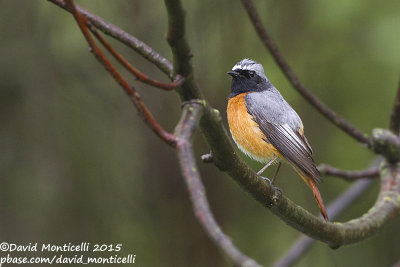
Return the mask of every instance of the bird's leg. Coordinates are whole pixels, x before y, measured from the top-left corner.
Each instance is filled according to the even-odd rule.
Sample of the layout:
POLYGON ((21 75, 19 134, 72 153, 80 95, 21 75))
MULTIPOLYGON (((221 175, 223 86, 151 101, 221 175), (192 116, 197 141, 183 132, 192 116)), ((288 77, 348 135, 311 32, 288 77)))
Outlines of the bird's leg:
POLYGON ((272 185, 273 184, 279 171, 281 166, 281 162, 279 162, 277 167, 275 171, 271 180, 272 185))
POLYGON ((276 156, 268 162, 257 174, 257 175, 261 175, 273 162, 278 158, 276 156))
POLYGON ((269 179, 260 175, 261 174, 278 158, 276 157, 275 157, 269 161, 257 174, 258 175, 264 180, 267 180, 273 188, 275 188, 281 194, 282 194, 282 190, 281 192, 280 188, 274 186, 273 184, 279 170, 281 165, 281 162, 279 162, 277 168, 274 173, 273 176, 272 180, 269 179))
POLYGON ((265 180, 269 180, 268 181, 272 186, 272 181, 269 179, 260 175, 277 159, 277 157, 275 157, 269 161, 257 174, 258 175, 263 179, 265 180))

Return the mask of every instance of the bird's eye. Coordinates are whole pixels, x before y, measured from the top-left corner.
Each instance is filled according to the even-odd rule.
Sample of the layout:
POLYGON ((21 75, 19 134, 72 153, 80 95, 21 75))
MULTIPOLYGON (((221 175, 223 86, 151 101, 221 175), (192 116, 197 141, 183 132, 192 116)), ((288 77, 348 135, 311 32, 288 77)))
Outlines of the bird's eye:
POLYGON ((254 71, 249 71, 249 75, 250 77, 254 77, 255 73, 254 71))

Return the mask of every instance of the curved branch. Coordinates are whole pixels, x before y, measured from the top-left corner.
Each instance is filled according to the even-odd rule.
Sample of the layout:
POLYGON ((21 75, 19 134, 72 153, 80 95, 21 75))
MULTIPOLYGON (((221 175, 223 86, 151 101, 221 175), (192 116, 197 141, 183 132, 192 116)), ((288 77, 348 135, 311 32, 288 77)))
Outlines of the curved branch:
MULTIPOLYGON (((78 5, 75 5, 78 11, 86 17, 90 22, 94 26, 104 33, 114 38, 127 46, 131 48, 146 59, 151 62, 163 72, 172 80, 176 79, 173 74, 172 64, 165 58, 158 53, 152 48, 137 38, 131 35, 114 25, 104 20, 100 17, 95 15, 83 8, 78 5)), ((70 12, 67 8, 65 2, 62 0, 47 0, 70 12)))
MULTIPOLYGON (((347 208, 351 204, 363 194, 372 184, 372 180, 368 180, 364 179, 356 182, 343 193, 330 203, 327 207, 327 212, 330 216, 331 219, 333 219, 347 208)), ((311 247, 315 240, 308 237, 309 236, 301 235, 293 244, 286 254, 280 258, 277 262, 273 264, 273 267, 283 267, 290 266, 296 263, 311 247)))
POLYGON ((241 1, 247 12, 253 25, 261 40, 273 57, 280 68, 294 88, 313 106, 330 121, 359 142, 366 145, 367 147, 371 147, 372 143, 371 139, 359 130, 348 121, 340 116, 326 105, 314 95, 311 92, 299 79, 290 66, 280 53, 277 46, 268 33, 262 23, 258 13, 254 7, 252 0, 241 0, 241 1))
POLYGON ((384 156, 390 163, 395 163, 400 161, 400 137, 392 133, 391 131, 377 128, 373 130, 372 136, 373 140, 373 147, 372 147, 375 152, 380 154, 384 156))
POLYGON ((65 0, 66 8, 71 11, 81 30, 90 47, 91 52, 93 53, 98 60, 106 69, 111 75, 123 88, 127 95, 128 95, 148 126, 166 143, 171 146, 175 146, 175 137, 170 133, 163 129, 154 118, 143 102, 140 96, 133 87, 129 85, 127 81, 121 76, 115 68, 104 55, 98 47, 88 31, 86 18, 79 13, 74 4, 73 0, 65 0))
POLYGON ((206 232, 213 241, 234 264, 238 266, 260 266, 257 262, 245 255, 235 247, 231 240, 225 235, 220 227, 217 223, 210 209, 206 196, 205 189, 200 177, 193 153, 191 138, 201 116, 203 109, 203 104, 200 100, 196 102, 192 101, 184 104, 182 115, 180 121, 176 127, 175 134, 177 141, 177 148, 180 166, 188 189, 193 206, 194 212, 198 220, 206 232))
POLYGON ((318 166, 318 170, 323 174, 332 176, 336 176, 344 179, 348 181, 353 181, 358 179, 375 178, 379 177, 379 167, 376 166, 365 170, 357 171, 348 171, 339 169, 326 164, 321 164, 318 166))

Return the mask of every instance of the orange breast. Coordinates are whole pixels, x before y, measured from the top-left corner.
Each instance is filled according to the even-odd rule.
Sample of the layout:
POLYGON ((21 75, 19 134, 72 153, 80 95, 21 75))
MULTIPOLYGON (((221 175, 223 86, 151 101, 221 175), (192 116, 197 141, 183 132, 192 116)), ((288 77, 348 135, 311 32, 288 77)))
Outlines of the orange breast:
POLYGON ((274 146, 265 141, 266 138, 252 117, 247 111, 244 98, 247 93, 243 93, 228 100, 227 113, 229 126, 233 139, 241 150, 246 154, 257 161, 264 162, 268 161, 276 156, 281 157, 281 154, 276 150, 274 146))

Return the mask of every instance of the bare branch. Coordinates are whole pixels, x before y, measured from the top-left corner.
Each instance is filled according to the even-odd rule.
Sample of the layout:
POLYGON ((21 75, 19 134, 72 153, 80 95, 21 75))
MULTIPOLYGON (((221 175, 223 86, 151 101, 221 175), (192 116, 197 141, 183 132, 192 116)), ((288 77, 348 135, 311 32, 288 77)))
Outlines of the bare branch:
POLYGON ((254 7, 252 0, 241 0, 241 1, 247 12, 253 25, 261 40, 274 58, 280 68, 294 88, 313 106, 330 121, 359 142, 370 148, 372 144, 371 139, 359 130, 348 121, 340 116, 326 105, 314 95, 311 92, 299 79, 290 66, 279 51, 277 46, 268 33, 262 23, 258 13, 254 7))
POLYGON ((204 107, 202 101, 192 101, 185 104, 180 121, 176 128, 175 133, 177 140, 177 146, 179 161, 182 171, 190 196, 193 206, 194 212, 198 220, 206 232, 213 241, 234 264, 238 266, 260 266, 257 262, 245 255, 235 247, 229 237, 225 235, 220 227, 217 223, 210 209, 206 196, 205 190, 199 174, 197 165, 195 162, 191 140, 194 131, 202 114, 204 107))
POLYGON ((168 23, 167 40, 171 48, 173 56, 173 65, 175 73, 180 75, 184 78, 184 82, 181 87, 177 89, 183 101, 202 98, 201 92, 198 89, 197 85, 194 80, 193 69, 191 62, 192 54, 189 46, 185 38, 185 32, 184 11, 180 0, 164 0, 167 9, 168 17, 168 23))
POLYGON ((145 83, 161 89, 167 90, 171 90, 181 85, 183 81, 181 76, 177 75, 173 83, 164 83, 154 80, 153 80, 149 77, 141 72, 133 66, 112 47, 96 30, 90 23, 88 26, 92 33, 115 58, 129 71, 139 80, 145 83))
POLYGON ((390 129, 394 134, 399 135, 400 133, 400 80, 399 82, 397 92, 393 108, 391 115, 390 128, 390 129))
MULTIPOLYGON (((327 206, 327 211, 331 219, 333 219, 347 208, 351 204, 363 194, 372 184, 372 180, 360 180, 355 183, 343 193, 339 196, 327 206)), ((293 244, 286 254, 276 262, 272 267, 284 267, 291 266, 297 262, 311 247, 311 245, 315 243, 315 240, 308 237, 309 236, 301 235, 293 244)))
POLYGON ((170 133, 166 131, 159 125, 145 105, 142 100, 139 94, 135 91, 133 87, 129 85, 127 81, 121 76, 115 68, 104 55, 98 47, 88 31, 86 18, 79 13, 74 4, 72 0, 66 0, 66 8, 71 11, 81 30, 90 47, 92 52, 98 60, 106 69, 117 82, 122 86, 124 90, 130 98, 148 126, 165 142, 171 146, 175 146, 175 137, 170 133))
POLYGON ((366 179, 375 178, 379 177, 379 167, 376 166, 365 170, 357 171, 350 171, 342 170, 326 164, 321 164, 318 166, 318 170, 323 174, 330 176, 336 176, 344 179, 348 181, 353 181, 359 179, 366 179))
MULTIPOLYGON (((172 80, 176 79, 173 74, 172 64, 167 59, 163 57, 152 48, 137 38, 131 35, 114 25, 110 23, 95 15, 83 8, 78 5, 75 5, 78 11, 86 17, 90 22, 94 26, 104 33, 112 37, 131 48, 146 59, 151 62, 156 66, 163 72, 172 80)), ((70 10, 67 10, 64 0, 47 0, 49 1, 70 12, 70 10)))

